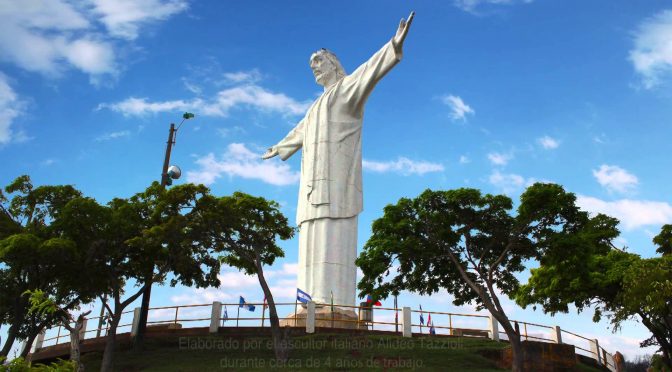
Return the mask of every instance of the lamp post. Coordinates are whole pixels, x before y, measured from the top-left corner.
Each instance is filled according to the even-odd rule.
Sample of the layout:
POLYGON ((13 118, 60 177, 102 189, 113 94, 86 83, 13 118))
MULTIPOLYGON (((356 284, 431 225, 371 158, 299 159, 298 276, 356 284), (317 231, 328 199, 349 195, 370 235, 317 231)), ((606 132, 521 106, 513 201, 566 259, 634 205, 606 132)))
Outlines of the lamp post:
MULTIPOLYGON (((175 137, 177 132, 185 120, 194 118, 194 114, 187 112, 183 113, 183 119, 176 129, 174 123, 170 123, 169 133, 162 172, 161 177, 161 187, 165 189, 166 186, 172 185, 172 179, 178 179, 181 174, 180 168, 176 166, 169 166, 172 147, 175 143, 175 137)), ((153 271, 153 265, 148 276, 149 283, 143 293, 142 298, 138 331, 134 340, 134 350, 140 351, 143 345, 146 329, 151 292, 153 271)))

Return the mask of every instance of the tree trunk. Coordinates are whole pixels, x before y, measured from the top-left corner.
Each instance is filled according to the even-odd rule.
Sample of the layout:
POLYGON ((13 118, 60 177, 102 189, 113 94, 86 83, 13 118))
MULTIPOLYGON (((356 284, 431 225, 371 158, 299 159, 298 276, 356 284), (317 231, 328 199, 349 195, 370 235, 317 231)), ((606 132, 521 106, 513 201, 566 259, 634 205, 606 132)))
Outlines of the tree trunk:
POLYGON ((4 345, 1 351, 0 352, 0 357, 7 357, 16 339, 17 330, 18 326, 12 325, 8 330, 7 337, 4 345))
POLYGON ((80 372, 84 371, 84 367, 80 359, 80 343, 79 332, 76 326, 70 334, 70 360, 75 363, 75 371, 80 372))
POLYGON ((511 346, 512 354, 512 372, 524 372, 523 363, 523 353, 522 344, 520 339, 520 335, 514 332, 509 332, 508 330, 506 331, 511 346))
POLYGON ((671 351, 670 344, 666 342, 662 343, 661 344, 659 339, 659 343, 661 347, 663 363, 671 370, 672 370, 672 356, 670 355, 671 351))
POLYGON ((288 358, 288 354, 286 338, 287 335, 283 334, 279 324, 276 308, 272 294, 263 274, 263 269, 260 262, 256 262, 257 270, 257 274, 259 281, 268 303, 269 311, 269 318, 271 326, 271 331, 273 339, 274 349, 276 359, 280 361, 286 361, 288 358))
POLYGON ((665 327, 657 327, 650 319, 640 312, 638 314, 642 320, 642 322, 653 335, 661 349, 662 353, 663 362, 668 368, 672 369, 672 337, 668 341, 667 335, 672 334, 672 330, 669 330, 665 327))
POLYGON ((29 353, 33 343, 39 332, 39 330, 36 332, 34 331, 30 333, 28 337, 25 341, 25 343, 20 355, 20 357, 24 358, 25 359, 29 353))
POLYGON ((84 366, 81 362, 80 341, 80 332, 84 326, 84 319, 91 311, 87 312, 79 315, 76 321, 74 328, 67 325, 66 327, 70 332, 70 342, 71 346, 70 351, 70 360, 75 362, 75 372, 84 372, 84 366))
POLYGON ((109 372, 113 370, 113 362, 116 343, 116 332, 121 316, 121 311, 119 311, 114 314, 112 319, 110 322, 110 326, 107 337, 105 348, 101 365, 101 372, 109 372))
POLYGON ((511 346, 512 354, 512 372, 524 372, 523 361, 523 353, 522 344, 520 338, 520 333, 515 330, 511 324, 508 318, 505 314, 498 312, 494 311, 490 311, 494 318, 501 324, 505 331, 509 340, 511 346))
POLYGON ((152 265, 152 271, 146 280, 147 286, 143 292, 141 304, 140 318, 139 320, 137 333, 133 340, 133 352, 141 352, 143 349, 147 323, 148 317, 148 313, 151 296, 151 290, 153 270, 154 267, 152 265))

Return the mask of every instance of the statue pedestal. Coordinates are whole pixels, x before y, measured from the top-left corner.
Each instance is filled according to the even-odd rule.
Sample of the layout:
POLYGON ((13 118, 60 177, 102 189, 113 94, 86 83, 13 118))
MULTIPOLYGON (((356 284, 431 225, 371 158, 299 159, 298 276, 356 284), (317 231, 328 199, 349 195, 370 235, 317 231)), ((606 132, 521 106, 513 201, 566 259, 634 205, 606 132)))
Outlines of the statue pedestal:
MULTIPOLYGON (((366 322, 360 322, 356 312, 350 309, 345 309, 334 306, 332 314, 331 306, 321 306, 315 308, 315 327, 350 329, 367 329, 366 322)), ((280 326, 299 327, 305 328, 306 324, 307 308, 299 307, 298 311, 289 315, 280 321, 280 326)))

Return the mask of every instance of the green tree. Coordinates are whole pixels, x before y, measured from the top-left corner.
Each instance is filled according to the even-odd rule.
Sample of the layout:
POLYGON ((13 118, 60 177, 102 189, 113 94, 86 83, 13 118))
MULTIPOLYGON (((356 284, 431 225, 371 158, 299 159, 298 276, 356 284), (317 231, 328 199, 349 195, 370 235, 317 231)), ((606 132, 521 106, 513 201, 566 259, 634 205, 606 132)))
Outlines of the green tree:
POLYGON ((75 318, 70 311, 59 308, 56 299, 49 298, 47 294, 40 290, 33 291, 25 291, 29 298, 30 305, 29 314, 36 313, 45 316, 52 316, 65 328, 70 332, 70 360, 76 372, 84 371, 84 366, 81 361, 80 356, 80 333, 84 327, 84 321, 87 315, 91 313, 91 310, 81 313, 75 318))
POLYGON ((0 285, 3 295, 0 301, 0 322, 9 324, 8 335, 0 355, 6 357, 16 339, 25 339, 27 347, 22 351, 22 356, 26 355, 33 340, 42 328, 52 326, 55 321, 54 317, 28 313, 29 305, 25 290, 40 289, 59 299, 63 307, 70 308, 77 306, 82 299, 78 292, 71 290, 68 285, 76 282, 79 275, 77 264, 81 257, 79 247, 71 241, 64 239, 55 224, 68 202, 81 196, 80 192, 71 186, 47 186, 33 187, 29 176, 20 176, 4 189, 7 195, 11 196, 11 200, 0 192, 0 264, 4 265, 0 271, 0 285))
POLYGON ((88 247, 86 261, 86 270, 96 287, 105 289, 98 293, 110 316, 109 330, 101 368, 102 372, 112 370, 117 328, 124 309, 139 297, 150 282, 163 283, 168 273, 172 274, 171 285, 181 284, 196 287, 219 286, 217 275, 220 269, 220 262, 208 253, 209 248, 195 244, 186 237, 191 236, 189 224, 198 200, 209 192, 206 187, 189 184, 178 186, 165 191, 156 181, 143 192, 128 199, 115 198, 105 207, 91 199, 81 198, 70 202, 64 210, 63 227, 64 234, 70 239, 88 247), (102 300, 104 295, 109 295, 109 301, 102 300))
POLYGON ((481 309, 486 308, 502 326, 511 343, 514 371, 522 371, 522 346, 519 333, 514 329, 499 299, 500 295, 513 296, 519 288, 519 281, 514 274, 525 269, 525 261, 540 258, 549 252, 561 252, 563 247, 575 245, 601 245, 618 234, 614 220, 601 215, 592 219, 575 205, 575 196, 558 185, 537 183, 527 189, 521 196, 521 201, 515 216, 511 214, 512 200, 504 195, 484 195, 478 190, 465 188, 446 191, 427 190, 414 199, 401 198, 397 204, 385 207, 383 217, 374 221, 371 236, 356 262, 365 275, 358 285, 361 295, 372 293, 374 297, 385 298, 390 294, 396 295, 404 289, 422 294, 432 294, 443 288, 454 296, 454 304, 475 303, 481 309))
POLYGON ((532 269, 528 283, 522 286, 516 300, 522 306, 539 304, 544 311, 552 314, 569 311, 569 305, 573 305, 579 312, 592 307, 594 313, 593 320, 598 322, 604 314, 609 318, 614 332, 619 330, 624 321, 633 319, 641 321, 652 334, 652 337, 642 342, 641 347, 656 345, 660 347, 663 362, 671 369, 670 357, 672 353, 672 255, 670 249, 672 225, 665 225, 653 240, 661 257, 642 259, 639 255, 628 253, 611 246, 593 247, 599 249, 586 249, 567 247, 571 250, 560 255, 549 255, 541 261, 538 268, 532 269))
POLYGON ((276 358, 283 360, 287 359, 286 335, 281 332, 274 299, 264 275, 263 265, 272 265, 276 258, 284 256, 284 251, 275 243, 278 238, 283 240, 290 239, 294 233, 294 229, 289 226, 287 219, 278 209, 278 203, 236 191, 232 196, 201 198, 194 210, 194 222, 190 240, 199 241, 203 249, 210 247, 219 255, 222 262, 230 266, 235 267, 250 275, 257 275, 261 287, 268 303, 270 320, 276 358))

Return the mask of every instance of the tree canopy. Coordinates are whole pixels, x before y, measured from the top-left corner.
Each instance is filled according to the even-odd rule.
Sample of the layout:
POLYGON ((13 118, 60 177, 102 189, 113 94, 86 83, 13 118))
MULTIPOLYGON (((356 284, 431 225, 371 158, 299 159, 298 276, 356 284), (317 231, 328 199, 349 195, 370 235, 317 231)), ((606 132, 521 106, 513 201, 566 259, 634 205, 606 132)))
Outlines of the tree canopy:
POLYGON ((482 194, 479 190, 466 188, 444 191, 427 190, 414 199, 403 198, 396 204, 385 207, 383 216, 373 222, 371 236, 356 262, 365 275, 358 285, 361 295, 368 293, 380 298, 406 290, 429 295, 445 288, 452 296, 456 305, 471 303, 488 310, 504 329, 512 345, 515 371, 521 369, 520 337, 511 324, 499 299, 500 295, 514 296, 521 286, 515 274, 524 270, 527 260, 541 260, 547 255, 567 256, 562 251, 571 247, 582 247, 592 249, 606 249, 618 234, 617 221, 604 215, 591 217, 576 206, 576 197, 558 185, 537 183, 529 187, 521 196, 516 215, 512 214, 513 204, 509 196, 482 194))
POLYGON ((4 265, 0 272, 0 284, 3 294, 0 304, 0 322, 10 325, 7 338, 0 354, 6 357, 15 339, 26 339, 29 345, 42 327, 54 325, 55 320, 52 316, 28 312, 29 305, 25 290, 41 290, 58 300, 64 308, 74 308, 81 302, 92 299, 94 294, 80 290, 85 283, 79 267, 82 263, 84 247, 62 236, 62 232, 57 223, 68 203, 81 197, 81 193, 72 186, 33 186, 28 176, 20 176, 4 188, 5 193, 0 192, 0 263, 4 265))
POLYGON ((547 313, 568 312, 571 304, 579 311, 594 309, 593 321, 599 321, 605 314, 611 322, 613 330, 617 331, 625 320, 639 320, 651 331, 652 337, 642 342, 641 346, 658 345, 663 353, 663 361, 671 368, 670 357, 672 353, 672 255, 670 251, 672 232, 672 225, 665 225, 653 240, 661 256, 645 259, 636 254, 626 252, 615 247, 568 247, 569 251, 548 255, 540 261, 540 267, 531 270, 531 276, 516 296, 516 302, 522 306, 539 305, 547 313))

